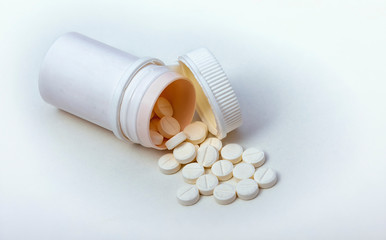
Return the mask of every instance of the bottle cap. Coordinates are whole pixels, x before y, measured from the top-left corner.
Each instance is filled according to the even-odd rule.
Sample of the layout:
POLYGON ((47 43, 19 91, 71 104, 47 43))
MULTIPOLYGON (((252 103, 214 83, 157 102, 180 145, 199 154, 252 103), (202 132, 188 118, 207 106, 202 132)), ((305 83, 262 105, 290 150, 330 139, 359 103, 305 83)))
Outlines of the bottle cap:
POLYGON ((179 62, 179 69, 180 73, 192 81, 196 91, 196 110, 202 121, 207 124, 210 133, 221 139, 225 137, 231 131, 239 127, 242 123, 242 119, 240 106, 235 93, 231 86, 227 76, 219 63, 212 53, 207 48, 200 48, 182 55, 178 58, 179 62))

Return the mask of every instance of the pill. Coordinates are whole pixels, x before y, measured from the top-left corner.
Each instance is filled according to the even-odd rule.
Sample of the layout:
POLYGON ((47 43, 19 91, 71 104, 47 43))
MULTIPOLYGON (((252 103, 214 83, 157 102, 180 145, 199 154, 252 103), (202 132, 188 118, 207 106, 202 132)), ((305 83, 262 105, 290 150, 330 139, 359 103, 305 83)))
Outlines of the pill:
POLYGON ((183 167, 182 171, 182 175, 186 183, 195 184, 196 180, 202 175, 204 174, 204 168, 200 165, 197 163, 190 163, 183 167))
POLYGON ((230 161, 226 160, 221 160, 214 163, 211 168, 211 172, 216 176, 217 176, 220 181, 225 181, 231 178, 233 174, 233 165, 230 161))
POLYGON ((158 161, 158 165, 161 172, 165 174, 171 174, 175 173, 181 168, 181 164, 179 162, 178 163, 171 152, 160 157, 158 161))
POLYGON ((254 175, 255 171, 255 169, 253 165, 251 164, 242 162, 236 165, 235 166, 233 170, 233 175, 236 179, 241 180, 250 178, 254 175))
POLYGON ((173 149, 180 144, 186 140, 186 135, 182 132, 181 132, 177 134, 171 138, 167 141, 166 142, 165 144, 168 150, 172 150, 173 149))
POLYGON ((152 141, 155 145, 159 145, 162 144, 164 137, 159 133, 153 130, 150 130, 150 137, 152 141))
POLYGON ((199 148, 199 145, 194 145, 197 153, 198 150, 199 148))
POLYGON ((202 122, 198 121, 195 122, 190 124, 183 129, 185 130, 183 130, 187 137, 187 141, 188 141, 194 144, 198 144, 202 143, 205 139, 208 133, 208 129, 207 125, 202 122))
POLYGON ((222 147, 222 142, 218 138, 212 137, 211 138, 207 138, 200 146, 202 146, 208 144, 216 148, 218 152, 219 151, 220 151, 222 147))
POLYGON ((149 129, 151 130, 158 131, 158 123, 160 119, 156 117, 157 118, 153 118, 150 120, 149 129))
POLYGON ((172 117, 168 116, 163 116, 159 121, 157 125, 158 130, 160 134, 164 136, 166 138, 170 138, 180 132, 180 125, 176 119, 172 117))
POLYGON ((165 116, 173 116, 173 110, 172 106, 169 101, 165 98, 163 97, 159 97, 154 107, 154 111, 156 115, 160 118, 164 117, 165 116))
POLYGON ((236 187, 236 191, 237 195, 240 199, 246 200, 250 200, 254 198, 258 195, 259 189, 258 185, 256 181, 252 179, 244 179, 237 183, 236 187))
POLYGON ((197 152, 197 156, 196 159, 199 164, 205 167, 210 167, 218 160, 219 156, 218 151, 213 146, 209 145, 204 145, 199 148, 197 152))
POLYGON ((238 144, 231 143, 233 144, 228 144, 224 146, 221 150, 221 155, 223 159, 231 161, 234 164, 238 163, 241 159, 242 154, 243 152, 243 148, 238 144))
POLYGON ((181 205, 188 206, 192 205, 198 202, 198 201, 200 197, 199 192, 196 186, 194 185, 187 185, 182 187, 181 187, 177 190, 177 194, 176 194, 178 201, 181 205))
POLYGON ((222 183, 215 187, 214 192, 213 190, 213 195, 217 203, 224 205, 232 203, 236 198, 236 195, 235 188, 233 185, 226 183, 222 183))
POLYGON ((182 164, 186 164, 193 161, 195 159, 196 155, 196 150, 193 144, 192 144, 188 142, 185 142, 174 148, 173 153, 174 156, 177 161, 182 164))
POLYGON ((265 156, 264 152, 259 150, 255 148, 249 148, 245 150, 242 155, 242 159, 244 162, 252 164, 255 167, 259 167, 263 165, 265 161, 265 156))
POLYGON ((214 188, 218 185, 218 181, 217 177, 211 174, 204 174, 197 179, 196 184, 197 187, 199 191, 202 195, 212 195, 213 193, 214 188))
POLYGON ((260 188, 269 188, 276 184, 277 180, 277 176, 275 171, 270 168, 261 167, 257 169, 254 175, 254 178, 255 180, 258 184, 260 188))

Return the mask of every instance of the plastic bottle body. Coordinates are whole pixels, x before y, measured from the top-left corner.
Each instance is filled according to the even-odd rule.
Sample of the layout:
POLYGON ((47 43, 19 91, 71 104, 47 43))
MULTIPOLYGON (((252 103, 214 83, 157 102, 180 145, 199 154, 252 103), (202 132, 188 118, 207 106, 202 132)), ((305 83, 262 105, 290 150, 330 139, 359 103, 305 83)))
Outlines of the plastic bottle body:
POLYGON ((194 115, 195 97, 194 88, 189 80, 165 67, 161 61, 151 58, 139 58, 89 38, 77 33, 68 33, 57 39, 47 53, 40 71, 39 88, 42 98, 47 102, 59 108, 112 131, 118 137, 124 140, 130 140, 144 146, 160 149, 165 147, 156 146, 149 141, 149 126, 150 117, 155 102, 160 95, 166 94, 170 97, 177 110, 176 116, 182 126, 188 125, 194 115))

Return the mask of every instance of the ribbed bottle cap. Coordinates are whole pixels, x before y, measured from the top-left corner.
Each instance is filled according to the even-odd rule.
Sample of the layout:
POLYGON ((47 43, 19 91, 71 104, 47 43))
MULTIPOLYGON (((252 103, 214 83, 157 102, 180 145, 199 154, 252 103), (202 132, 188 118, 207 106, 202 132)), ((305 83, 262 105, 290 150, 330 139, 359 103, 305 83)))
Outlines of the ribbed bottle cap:
POLYGON ((231 131, 237 128, 242 124, 242 120, 240 106, 234 91, 232 88, 227 76, 219 63, 212 53, 207 48, 201 48, 190 52, 178 58, 180 66, 181 73, 190 79, 191 79, 195 88, 197 97, 196 104, 196 108, 197 112, 201 118, 208 126, 209 131, 218 138, 222 139, 231 131))

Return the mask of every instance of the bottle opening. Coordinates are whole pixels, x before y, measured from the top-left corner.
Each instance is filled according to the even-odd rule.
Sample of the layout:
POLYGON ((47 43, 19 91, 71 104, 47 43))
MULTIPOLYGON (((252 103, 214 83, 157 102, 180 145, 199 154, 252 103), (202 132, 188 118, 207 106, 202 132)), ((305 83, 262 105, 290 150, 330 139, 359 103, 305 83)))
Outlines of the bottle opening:
POLYGON ((170 135, 162 133, 163 138, 161 144, 156 144, 160 142, 158 138, 155 144, 150 135, 152 130, 158 130, 158 134, 159 132, 158 126, 156 129, 151 129, 152 127, 151 121, 157 123, 160 118, 153 111, 153 110, 158 99, 162 97, 168 101, 173 109, 173 113, 170 117, 176 120, 179 126, 179 130, 182 131, 192 121, 195 110, 196 95, 195 92, 194 87, 190 81, 181 75, 174 72, 166 72, 159 76, 149 87, 144 95, 139 109, 137 121, 137 131, 140 142, 143 146, 159 149, 165 149, 165 142, 169 139, 170 135))

